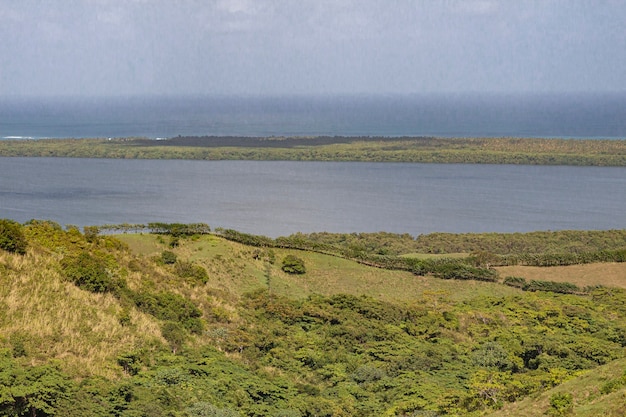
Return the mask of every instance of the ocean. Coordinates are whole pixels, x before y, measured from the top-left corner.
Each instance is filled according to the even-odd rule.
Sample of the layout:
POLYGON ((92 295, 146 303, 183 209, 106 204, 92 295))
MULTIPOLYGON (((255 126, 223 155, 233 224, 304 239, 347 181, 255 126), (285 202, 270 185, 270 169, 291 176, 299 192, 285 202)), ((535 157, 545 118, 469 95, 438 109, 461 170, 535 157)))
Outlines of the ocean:
MULTIPOLYGON (((301 231, 360 232, 386 231, 416 235, 433 232, 523 232, 543 230, 624 228, 626 223, 626 168, 465 165, 222 161, 158 161, 49 158, 0 158, 0 218, 11 218, 23 222, 35 218, 82 226, 112 223, 201 222, 252 233, 279 236, 301 231)), ((94 99, 6 99, 0 102, 0 138, 133 137, 162 138, 191 135, 282 136, 392 136, 503 137, 626 138, 626 94, 605 95, 506 95, 287 97, 149 97, 94 99)))
POLYGON ((144 137, 156 139, 178 136, 228 135, 245 136, 428 136, 451 137, 544 137, 626 139, 626 93, 616 94, 489 94, 360 96, 226 97, 154 97, 98 98, 5 98, 0 102, 0 139, 22 138, 144 137))

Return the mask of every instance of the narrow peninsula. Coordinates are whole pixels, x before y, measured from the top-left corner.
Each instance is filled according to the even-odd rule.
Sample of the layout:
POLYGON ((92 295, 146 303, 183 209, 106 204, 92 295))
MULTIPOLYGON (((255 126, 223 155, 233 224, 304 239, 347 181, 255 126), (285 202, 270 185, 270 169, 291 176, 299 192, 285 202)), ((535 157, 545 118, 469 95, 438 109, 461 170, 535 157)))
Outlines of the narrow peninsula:
POLYGON ((626 139, 487 138, 390 137, 367 137, 337 136, 293 137, 179 136, 163 140, 140 138, 98 138, 80 139, 0 140, 0 157, 72 157, 95 158, 222 160, 269 160, 389 162, 546 165, 605 166, 626 166, 626 139))

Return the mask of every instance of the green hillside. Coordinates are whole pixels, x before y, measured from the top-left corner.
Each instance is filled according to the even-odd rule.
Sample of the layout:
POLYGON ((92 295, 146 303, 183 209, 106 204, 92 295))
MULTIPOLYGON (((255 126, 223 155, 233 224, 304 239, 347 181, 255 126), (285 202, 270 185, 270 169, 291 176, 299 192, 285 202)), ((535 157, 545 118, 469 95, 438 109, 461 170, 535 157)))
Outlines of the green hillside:
POLYGON ((504 285, 504 280, 444 279, 403 270, 369 266, 345 256, 266 245, 252 246, 225 239, 225 234, 143 234, 101 235, 96 228, 64 229, 51 222, 33 221, 23 226, 6 220, 0 222, 0 416, 343 416, 546 415, 623 415, 625 402, 626 290, 596 285, 572 295, 504 285))

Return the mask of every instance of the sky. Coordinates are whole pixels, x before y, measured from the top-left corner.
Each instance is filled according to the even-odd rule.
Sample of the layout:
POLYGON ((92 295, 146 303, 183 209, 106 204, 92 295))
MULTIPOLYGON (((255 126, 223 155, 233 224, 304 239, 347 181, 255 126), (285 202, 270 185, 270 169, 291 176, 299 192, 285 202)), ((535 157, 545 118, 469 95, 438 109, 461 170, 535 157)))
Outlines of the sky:
POLYGON ((607 0, 231 0, 0 0, 0 97, 23 96, 230 95, 419 94, 435 93, 626 92, 626 0, 607 0))

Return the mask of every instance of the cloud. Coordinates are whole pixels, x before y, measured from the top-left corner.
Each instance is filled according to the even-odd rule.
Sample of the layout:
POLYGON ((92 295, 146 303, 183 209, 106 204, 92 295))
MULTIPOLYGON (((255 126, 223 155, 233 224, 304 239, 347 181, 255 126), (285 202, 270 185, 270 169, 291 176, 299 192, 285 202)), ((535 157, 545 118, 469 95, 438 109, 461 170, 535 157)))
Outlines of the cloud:
POLYGON ((458 13, 474 15, 488 15, 493 13, 497 11, 499 7, 499 2, 494 0, 467 0, 463 1, 456 1, 452 6, 452 10, 458 13))
POLYGON ((236 13, 253 14, 257 12, 263 3, 259 1, 243 0, 220 0, 217 4, 217 9, 223 11, 230 13, 236 13))

